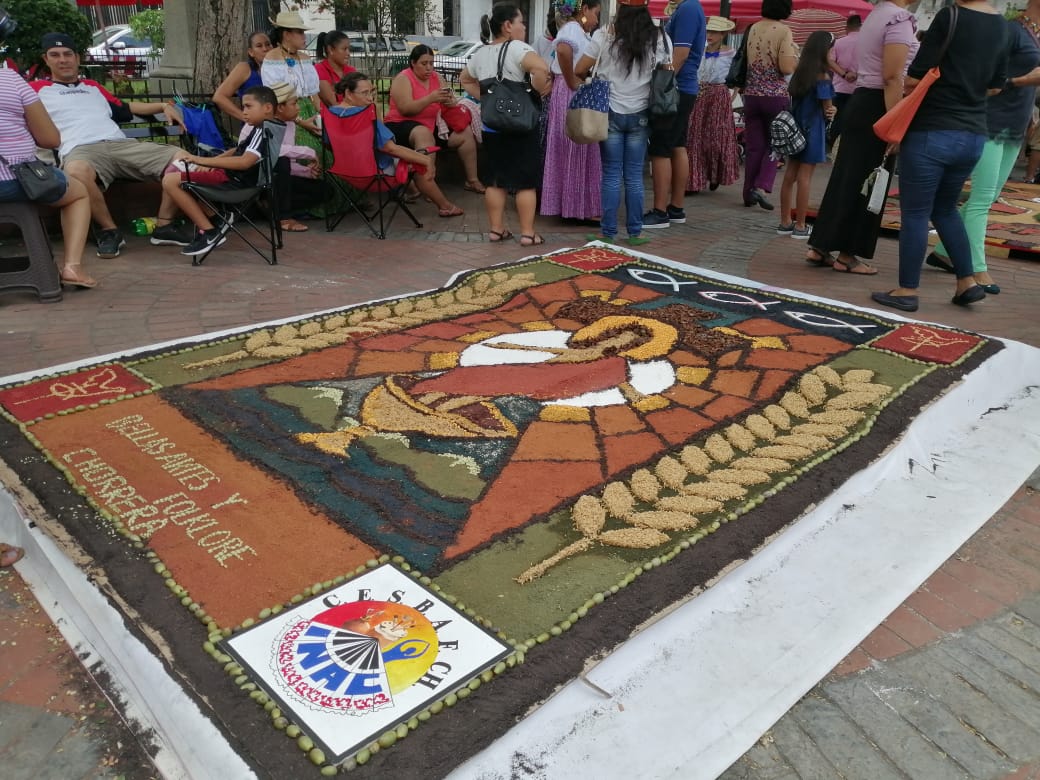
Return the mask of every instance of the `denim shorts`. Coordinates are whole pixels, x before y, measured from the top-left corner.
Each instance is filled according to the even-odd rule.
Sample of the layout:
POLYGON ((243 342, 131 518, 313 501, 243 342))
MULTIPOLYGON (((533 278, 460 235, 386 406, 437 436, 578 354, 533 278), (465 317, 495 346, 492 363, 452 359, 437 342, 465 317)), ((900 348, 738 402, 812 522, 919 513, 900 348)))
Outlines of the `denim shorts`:
MULTIPOLYGON (((6 202, 29 201, 22 188, 20 183, 16 180, 5 180, 0 182, 0 202, 6 202)), ((59 170, 55 170, 56 177, 65 182, 65 188, 61 194, 56 198, 44 201, 37 201, 46 204, 50 204, 60 200, 64 197, 68 189, 67 179, 64 173, 59 170)))

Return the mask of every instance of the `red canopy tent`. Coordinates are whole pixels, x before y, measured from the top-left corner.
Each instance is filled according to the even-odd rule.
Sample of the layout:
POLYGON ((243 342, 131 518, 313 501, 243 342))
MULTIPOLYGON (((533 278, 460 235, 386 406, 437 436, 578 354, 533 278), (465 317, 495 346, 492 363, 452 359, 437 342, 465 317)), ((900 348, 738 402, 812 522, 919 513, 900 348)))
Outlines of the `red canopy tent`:
MULTIPOLYGON (((814 9, 832 12, 844 18, 852 14, 858 14, 865 19, 874 6, 864 0, 793 0, 793 10, 814 9)), ((761 0, 731 0, 729 18, 737 23, 736 31, 741 32, 751 23, 761 18, 761 0)), ((652 16, 656 18, 664 17, 664 10, 668 0, 649 0, 649 9, 652 16)), ((701 4, 706 15, 719 15, 720 4, 719 0, 702 0, 701 4)), ((832 29, 828 24, 817 29, 832 29)))

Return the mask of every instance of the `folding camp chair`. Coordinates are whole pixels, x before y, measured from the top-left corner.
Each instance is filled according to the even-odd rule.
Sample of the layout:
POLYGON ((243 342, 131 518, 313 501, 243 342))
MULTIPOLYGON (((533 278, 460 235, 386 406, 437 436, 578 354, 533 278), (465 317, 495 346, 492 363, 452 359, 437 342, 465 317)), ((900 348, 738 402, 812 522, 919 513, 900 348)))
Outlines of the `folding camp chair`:
MULTIPOLYGON (((277 250, 283 247, 274 182, 275 170, 286 128, 284 123, 268 119, 262 126, 262 141, 257 184, 253 186, 240 186, 230 183, 219 185, 208 185, 192 182, 188 172, 186 180, 181 182, 181 187, 195 196, 204 205, 220 216, 222 234, 231 231, 240 236, 248 245, 271 265, 277 264, 277 250), (246 224, 264 239, 264 244, 270 248, 270 258, 266 255, 263 249, 252 242, 242 229, 246 224), (265 200, 266 219, 255 221, 249 212, 255 206, 259 206, 261 200, 265 200)), ((192 265, 201 265, 212 249, 208 252, 193 257, 192 265)))
POLYGON ((385 239, 387 230, 398 210, 404 211, 418 229, 423 226, 408 207, 404 199, 407 188, 414 178, 415 170, 410 164, 397 160, 393 171, 380 170, 375 143, 375 124, 377 120, 375 106, 371 105, 359 112, 348 117, 336 116, 323 107, 322 124, 326 149, 332 152, 333 162, 324 161, 329 185, 339 190, 346 207, 337 212, 330 210, 326 215, 326 229, 331 232, 350 210, 358 213, 378 239, 385 239), (367 196, 375 199, 375 211, 370 214, 363 204, 367 196))
POLYGON ((214 104, 209 102, 193 103, 185 99, 177 93, 172 104, 173 108, 180 116, 186 132, 181 139, 181 146, 191 153, 201 156, 216 156, 228 148, 228 141, 219 129, 214 116, 214 104))

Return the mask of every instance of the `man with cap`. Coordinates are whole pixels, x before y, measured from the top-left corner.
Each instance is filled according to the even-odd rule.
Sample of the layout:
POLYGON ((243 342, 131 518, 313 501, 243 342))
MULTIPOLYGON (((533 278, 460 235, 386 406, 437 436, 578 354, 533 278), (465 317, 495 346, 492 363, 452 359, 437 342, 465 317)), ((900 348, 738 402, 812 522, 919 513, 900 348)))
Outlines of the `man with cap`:
MULTIPOLYGON (((127 138, 117 123, 130 121, 136 116, 164 115, 168 122, 180 121, 174 109, 165 103, 125 102, 114 96, 96 81, 80 78, 80 59, 71 36, 53 31, 43 36, 41 42, 44 62, 50 72, 50 78, 30 82, 30 86, 36 91, 61 134, 62 141, 58 151, 62 170, 85 185, 90 197, 92 218, 97 225, 97 255, 103 258, 117 257, 125 243, 106 204, 103 192, 115 178, 136 180, 161 179, 165 168, 185 152, 173 146, 143 142, 127 138)), ((172 202, 164 194, 152 243, 182 243, 178 232, 169 222, 178 213, 172 202)))
MULTIPOLYGON (((653 208, 643 217, 644 229, 667 228, 672 223, 685 223, 686 215, 683 206, 689 167, 686 145, 689 121, 698 92, 698 71, 706 45, 706 17, 699 0, 682 0, 675 9, 664 29, 673 43, 672 63, 680 96, 678 112, 672 121, 653 129, 650 136, 648 153, 650 157, 653 180, 653 208)), ((619 0, 623 5, 645 5, 647 0, 619 0)))

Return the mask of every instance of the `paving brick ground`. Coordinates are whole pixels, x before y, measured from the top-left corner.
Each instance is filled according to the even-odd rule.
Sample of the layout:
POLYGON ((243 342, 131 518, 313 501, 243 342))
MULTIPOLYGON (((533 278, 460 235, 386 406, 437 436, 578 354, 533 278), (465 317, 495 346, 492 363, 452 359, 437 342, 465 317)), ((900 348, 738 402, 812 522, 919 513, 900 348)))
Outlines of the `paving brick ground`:
MULTIPOLYGON (((1034 477, 969 541, 723 775, 728 780, 798 778, 1040 778, 1040 516, 1039 479, 1034 477)), ((151 246, 132 236, 123 255, 113 260, 91 259, 90 271, 102 284, 97 290, 67 293, 62 304, 42 305, 22 293, 0 295, 0 349, 4 374, 30 370, 118 350, 440 286, 455 272, 530 255, 515 243, 499 246, 485 241, 486 220, 479 197, 457 192, 467 216, 441 220, 427 203, 416 208, 426 227, 419 231, 399 220, 387 241, 377 241, 349 217, 333 235, 314 222, 310 233, 289 235, 279 265, 270 268, 235 239, 196 269, 173 248, 151 246)), ((0 610, 6 627, 36 621, 36 629, 0 646, 0 777, 105 777, 127 734, 112 724, 108 731, 85 735, 80 723, 97 721, 102 696, 12 571, 0 573, 0 610), (51 771, 60 752, 67 762, 56 775, 51 771)), ((738 186, 687 198, 688 224, 650 232, 649 252, 695 265, 861 305, 869 303, 869 292, 896 286, 896 241, 882 238, 875 263, 882 273, 872 278, 840 274, 803 263, 805 244, 774 233, 778 213, 741 207, 738 186)), ((1040 259, 992 259, 991 271, 1005 291, 969 309, 951 305, 952 277, 926 267, 917 317, 1040 345, 1040 259)), ((581 244, 590 228, 543 219, 538 226, 551 248, 581 244)), ((127 778, 148 777, 149 771, 125 756, 127 778)), ((828 169, 819 165, 814 190, 822 192, 828 169)))

